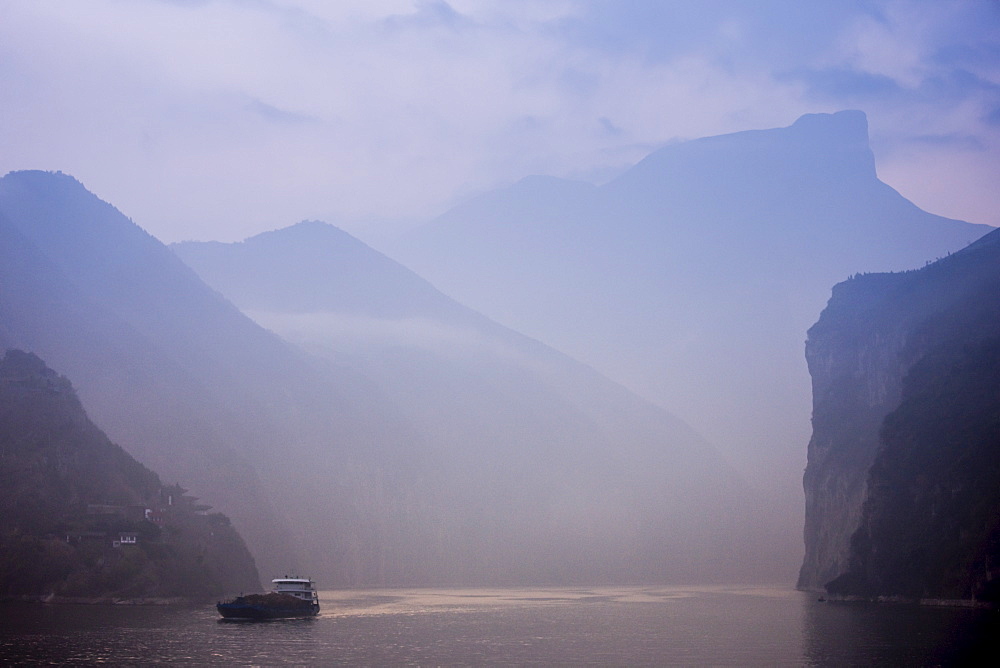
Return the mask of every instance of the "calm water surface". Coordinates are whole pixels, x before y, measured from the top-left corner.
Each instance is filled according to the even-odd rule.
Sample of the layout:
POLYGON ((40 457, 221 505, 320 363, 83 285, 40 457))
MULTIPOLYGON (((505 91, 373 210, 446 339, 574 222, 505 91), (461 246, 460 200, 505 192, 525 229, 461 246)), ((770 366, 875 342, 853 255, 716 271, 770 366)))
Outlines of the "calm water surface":
POLYGON ((322 613, 316 618, 255 623, 219 621, 214 606, 174 607, 89 606, 8 604, 0 607, 0 662, 7 664, 151 664, 155 663, 253 665, 540 665, 849 666, 1000 665, 1000 622, 996 613, 970 610, 821 603, 812 595, 780 588, 748 587, 599 587, 591 588, 457 589, 416 589, 322 592, 322 613))

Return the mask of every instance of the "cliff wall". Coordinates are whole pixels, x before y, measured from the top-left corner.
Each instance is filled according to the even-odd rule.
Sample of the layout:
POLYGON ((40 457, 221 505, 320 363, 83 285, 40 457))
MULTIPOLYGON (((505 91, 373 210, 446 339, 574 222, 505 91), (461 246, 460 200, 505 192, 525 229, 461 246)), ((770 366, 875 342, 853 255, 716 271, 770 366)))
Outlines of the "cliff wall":
MULTIPOLYGON (((1000 333, 1000 238, 995 231, 967 248, 914 272, 857 276, 836 286, 826 309, 807 335, 806 355, 813 386, 813 431, 804 478, 806 513, 804 533, 806 551, 797 586, 816 591, 859 564, 859 541, 852 549, 852 535, 886 505, 886 488, 872 469, 878 459, 880 471, 901 470, 912 449, 905 445, 889 449, 884 438, 886 418, 931 382, 930 378, 907 380, 926 358, 980 343, 1000 333)), ((940 439, 925 446, 939 454, 951 452, 949 443, 940 439)), ((929 471, 913 469, 911 483, 929 471)), ((933 468, 933 458, 921 464, 933 468)), ((927 543, 937 540, 928 534, 927 543)))

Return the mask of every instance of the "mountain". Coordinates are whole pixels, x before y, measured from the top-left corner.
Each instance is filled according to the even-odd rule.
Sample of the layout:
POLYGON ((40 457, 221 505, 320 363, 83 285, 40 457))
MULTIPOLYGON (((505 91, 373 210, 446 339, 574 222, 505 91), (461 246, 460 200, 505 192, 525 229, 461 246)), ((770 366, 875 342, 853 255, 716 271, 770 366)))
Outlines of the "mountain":
POLYGON ((171 249, 187 264, 196 269, 200 277, 244 310, 293 313, 340 312, 387 319, 430 318, 452 322, 466 320, 486 324, 486 319, 452 300, 400 264, 371 249, 347 233, 320 221, 304 221, 291 227, 261 234, 236 244, 213 242, 184 242, 172 245, 171 249))
MULTIPOLYGON (((386 250, 447 294, 505 325, 567 353, 681 417, 790 508, 800 505, 801 445, 809 439, 809 379, 802 357, 803 335, 825 303, 830 286, 857 272, 910 269, 965 246, 991 229, 927 214, 878 179, 862 111, 805 115, 788 128, 749 131, 674 144, 658 150, 609 183, 599 186, 548 177, 529 177, 511 186, 470 200, 402 238, 386 250)), ((796 514, 786 525, 797 532, 801 517, 796 514)))
POLYGON ((813 379, 814 429, 804 481, 806 493, 806 555, 798 586, 852 595, 921 598, 997 598, 991 565, 999 558, 1000 476, 997 455, 1000 433, 1000 232, 992 232, 967 248, 913 272, 860 275, 836 286, 826 309, 808 334, 807 357, 813 379))
POLYGON ((16 171, 0 179, 0 347, 31 350, 73 378, 93 420, 116 442, 168 480, 182 480, 207 503, 226 512, 247 541, 263 573, 275 574, 317 566, 307 558, 314 549, 310 524, 330 521, 329 509, 311 502, 326 495, 284 481, 286 477, 343 466, 372 471, 381 443, 405 440, 406 429, 364 380, 345 369, 334 370, 255 324, 208 286, 162 244, 66 174, 16 171))
POLYGON ((451 302, 405 269, 356 245, 312 239, 307 225, 278 265, 305 271, 315 264, 331 269, 329 294, 319 282, 276 290, 278 302, 301 310, 276 313, 267 327, 315 332, 313 355, 262 327, 204 282, 170 250, 66 174, 16 171, 0 179, 0 346, 32 351, 72 378, 95 423, 139 461, 231 517, 264 573, 307 572, 325 585, 547 583, 774 579, 773 546, 759 526, 757 498, 689 427, 587 368, 451 302), (309 244, 320 245, 331 261, 310 259, 309 244), (341 298, 340 312, 319 311, 341 298), (331 346, 329 326, 340 333, 331 346))
POLYGON ((350 367, 374 382, 424 440, 419 456, 434 463, 434 473, 424 474, 448 509, 444 516, 425 499, 409 499, 414 516, 422 512, 447 542, 419 558, 449 564, 448 575, 466 583, 483 577, 482 564, 488 564, 492 582, 522 582, 778 580, 787 577, 791 556, 775 545, 757 496, 688 425, 570 358, 495 323, 448 298, 417 275, 335 227, 317 222, 305 222, 232 244, 184 242, 171 248, 207 281, 257 321, 313 353, 350 367))
POLYGON ((208 514, 179 488, 163 486, 158 477, 113 443, 89 420, 69 381, 53 372, 35 355, 10 349, 0 361, 0 495, 0 593, 5 596, 49 596, 104 598, 186 597, 204 599, 257 588, 260 579, 249 551, 224 514, 208 514))

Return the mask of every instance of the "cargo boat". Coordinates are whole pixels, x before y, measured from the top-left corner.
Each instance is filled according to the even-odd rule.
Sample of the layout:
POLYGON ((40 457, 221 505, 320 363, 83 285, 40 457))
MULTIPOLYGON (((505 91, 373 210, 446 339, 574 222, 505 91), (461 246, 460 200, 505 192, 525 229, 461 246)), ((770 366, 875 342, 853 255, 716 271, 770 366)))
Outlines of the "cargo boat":
POLYGON ((238 619, 259 620, 316 616, 319 611, 318 593, 312 580, 308 578, 286 577, 272 579, 273 589, 271 593, 244 595, 228 601, 217 603, 217 610, 225 619, 238 619))

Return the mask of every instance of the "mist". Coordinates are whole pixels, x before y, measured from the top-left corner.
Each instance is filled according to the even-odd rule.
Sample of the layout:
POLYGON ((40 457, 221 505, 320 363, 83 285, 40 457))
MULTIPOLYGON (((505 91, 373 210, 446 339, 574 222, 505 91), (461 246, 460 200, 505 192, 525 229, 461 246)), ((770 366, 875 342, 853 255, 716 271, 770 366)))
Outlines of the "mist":
POLYGON ((231 517, 264 576, 293 568, 311 572, 327 586, 728 582, 792 582, 803 557, 804 475, 814 399, 803 344, 837 283, 863 273, 914 270, 965 248, 1000 223, 994 188, 1000 177, 1000 11, 994 3, 768 1, 760 3, 449 2, 167 1, 68 3, 11 1, 0 12, 0 221, 0 347, 28 350, 72 382, 90 419, 138 461, 231 517))
POLYGON ((865 114, 858 111, 806 115, 789 127, 716 136, 661 148, 604 186, 536 176, 471 200, 399 239, 391 248, 396 256, 457 299, 590 365, 645 397, 677 413, 723 452, 731 464, 793 512, 801 492, 798 477, 806 462, 800 445, 810 439, 811 387, 802 350, 804 334, 825 305, 832 285, 856 273, 909 270, 964 247, 992 228, 946 219, 921 211, 877 178, 865 114))
MULTIPOLYGON (((678 580, 717 581, 781 579, 798 557, 797 541, 782 542, 765 497, 746 482, 707 441, 681 420, 567 356, 496 323, 446 297, 420 278, 342 231, 311 221, 234 244, 174 244, 174 251, 257 322, 309 352, 371 381, 414 436, 378 465, 392 471, 402 463, 415 468, 392 473, 400 489, 381 492, 391 498, 412 484, 420 484, 419 498, 407 498, 413 522, 422 511, 420 525, 400 528, 412 550, 425 543, 440 551, 442 538, 450 548, 432 558, 446 573, 427 572, 432 581, 500 582, 678 580), (302 285, 332 285, 321 299, 315 290, 305 302, 297 296, 302 285), (350 280, 333 280, 349 266, 350 280)), ((329 485, 328 479, 299 475, 299 487, 329 485)), ((332 460, 331 478, 343 477, 332 460)), ((407 565, 414 573, 427 566, 407 565)))

